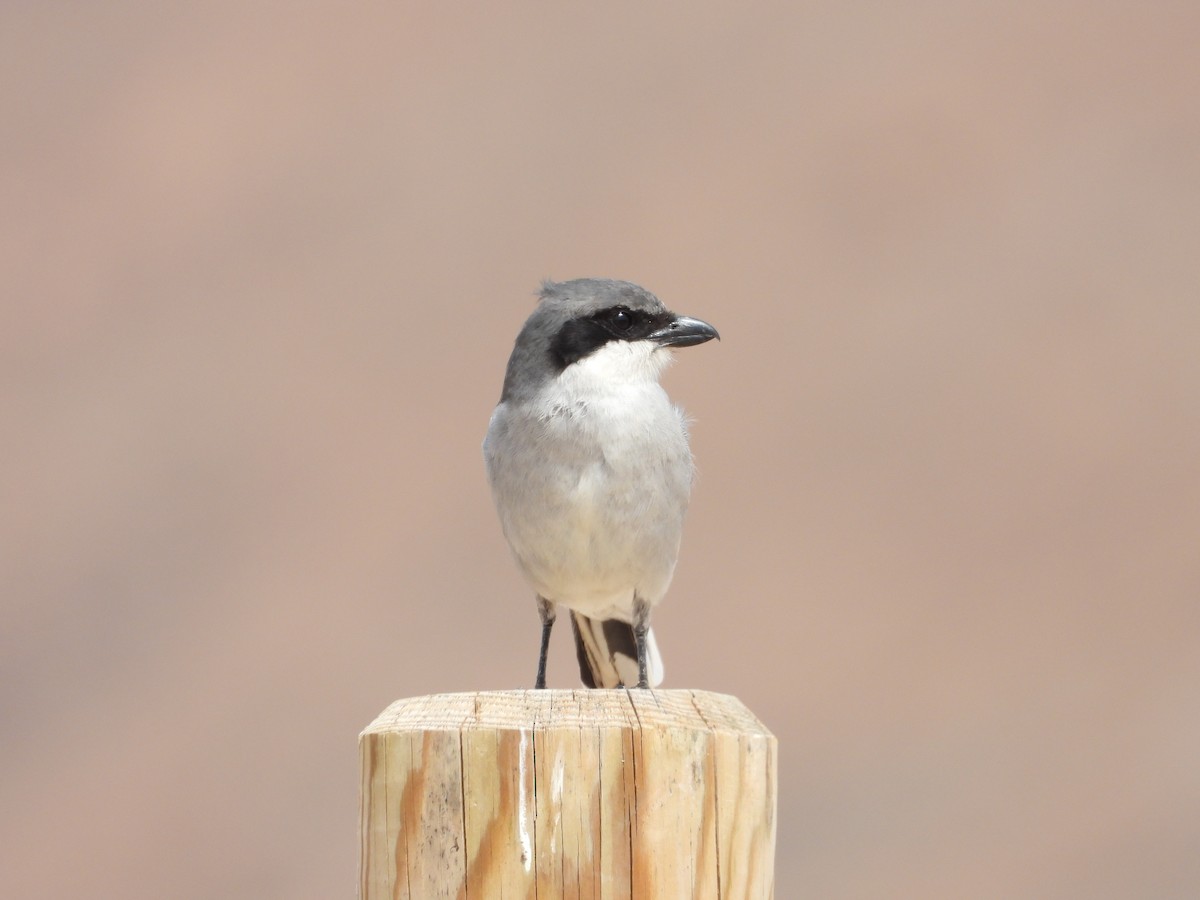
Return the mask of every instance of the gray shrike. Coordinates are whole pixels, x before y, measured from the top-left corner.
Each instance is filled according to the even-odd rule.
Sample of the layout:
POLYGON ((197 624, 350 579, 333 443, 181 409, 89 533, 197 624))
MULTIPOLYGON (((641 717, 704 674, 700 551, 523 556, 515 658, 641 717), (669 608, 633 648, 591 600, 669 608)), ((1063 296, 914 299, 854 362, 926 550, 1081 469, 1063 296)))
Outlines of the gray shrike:
POLYGON ((670 349, 703 343, 720 336, 709 323, 670 312, 655 295, 630 282, 584 279, 543 285, 538 306, 518 334, 507 368, 501 398, 492 416, 483 446, 486 469, 505 536, 520 568, 536 592, 542 630, 536 688, 544 688, 548 643, 558 604, 570 610, 582 680, 587 687, 618 687, 635 680, 640 688, 661 684, 664 668, 648 623, 651 608, 664 597, 673 575, 694 473, 684 417, 657 381, 671 359, 670 349))

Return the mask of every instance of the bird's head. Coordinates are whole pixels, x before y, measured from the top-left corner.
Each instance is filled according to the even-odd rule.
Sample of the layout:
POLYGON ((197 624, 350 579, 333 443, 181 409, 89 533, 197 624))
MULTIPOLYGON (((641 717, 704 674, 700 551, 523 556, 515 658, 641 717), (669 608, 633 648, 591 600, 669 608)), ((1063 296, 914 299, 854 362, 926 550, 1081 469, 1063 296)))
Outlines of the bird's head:
POLYGON ((518 335, 505 380, 504 399, 521 390, 530 389, 581 364, 602 369, 613 377, 649 374, 655 377, 670 359, 669 348, 693 346, 720 337, 716 329, 706 322, 670 311, 655 295, 632 283, 605 279, 580 279, 558 283, 546 281, 541 288, 539 304, 518 335))

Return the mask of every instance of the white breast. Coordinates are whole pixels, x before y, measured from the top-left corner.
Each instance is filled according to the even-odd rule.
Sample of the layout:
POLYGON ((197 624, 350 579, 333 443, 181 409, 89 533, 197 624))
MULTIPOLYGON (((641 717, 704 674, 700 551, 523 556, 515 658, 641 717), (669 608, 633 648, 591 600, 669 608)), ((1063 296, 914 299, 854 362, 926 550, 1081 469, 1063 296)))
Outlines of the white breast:
POLYGON ((541 596, 593 616, 628 618, 634 590, 653 604, 663 597, 673 573, 693 472, 683 419, 656 380, 671 354, 647 342, 614 342, 565 370, 533 403, 515 406, 503 402, 494 413, 483 450, 504 532, 522 569, 541 596))

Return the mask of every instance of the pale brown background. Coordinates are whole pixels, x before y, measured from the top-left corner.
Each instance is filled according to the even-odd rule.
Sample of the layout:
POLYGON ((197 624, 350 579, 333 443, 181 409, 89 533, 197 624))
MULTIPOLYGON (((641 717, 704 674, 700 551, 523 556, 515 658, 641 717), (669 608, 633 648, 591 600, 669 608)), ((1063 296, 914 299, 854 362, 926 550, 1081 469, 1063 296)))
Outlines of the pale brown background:
MULTIPOLYGON (((665 383, 692 415, 700 475, 674 589, 655 617, 670 685, 736 693, 781 737, 779 898, 1179 898, 1200 896, 1200 52, 1200 5, 1023 1, 990 3, 641 4, 5 3, 0 10, 3 316, 0 346, 0 895, 16 898, 333 898, 353 895, 356 869, 356 732, 397 696, 530 684, 538 620, 495 523, 478 450, 512 341, 541 277, 614 276, 642 282, 678 310, 715 322, 724 341, 682 352, 665 383)), ((553 647, 551 684, 578 684, 565 629, 553 647)))

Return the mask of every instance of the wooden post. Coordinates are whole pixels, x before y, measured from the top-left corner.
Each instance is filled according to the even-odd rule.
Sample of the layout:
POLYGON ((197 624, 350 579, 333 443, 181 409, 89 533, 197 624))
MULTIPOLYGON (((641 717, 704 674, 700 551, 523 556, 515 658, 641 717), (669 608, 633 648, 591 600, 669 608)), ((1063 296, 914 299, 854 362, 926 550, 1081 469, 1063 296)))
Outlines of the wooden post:
POLYGON ((519 690, 439 695, 396 701, 361 734, 361 896, 362 900, 536 898, 720 898, 730 900, 773 897, 777 741, 737 698, 699 690, 519 690))

